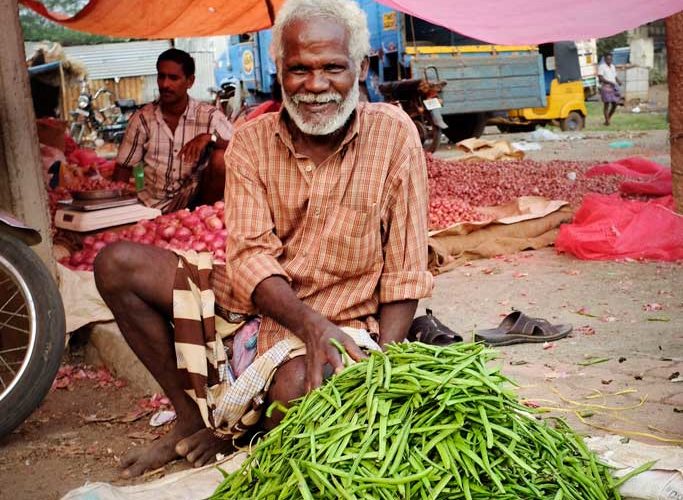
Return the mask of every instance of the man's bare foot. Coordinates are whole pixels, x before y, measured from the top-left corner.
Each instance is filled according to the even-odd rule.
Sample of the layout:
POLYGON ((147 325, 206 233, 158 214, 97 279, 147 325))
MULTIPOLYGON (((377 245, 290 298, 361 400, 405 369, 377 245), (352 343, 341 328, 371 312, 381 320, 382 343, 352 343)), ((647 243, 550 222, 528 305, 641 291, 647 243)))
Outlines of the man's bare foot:
POLYGON ((220 453, 227 454, 235 450, 231 440, 224 440, 217 437, 207 428, 203 428, 190 436, 183 439, 175 446, 175 453, 186 458, 194 467, 201 467, 215 460, 216 454, 220 453))
POLYGON ((198 431, 196 427, 189 429, 176 424, 169 432, 158 440, 147 446, 134 449, 127 453, 122 459, 120 465, 123 470, 120 474, 122 478, 129 479, 140 475, 149 470, 153 470, 163 466, 175 459, 179 456, 175 449, 176 445, 184 438, 191 436, 198 431))

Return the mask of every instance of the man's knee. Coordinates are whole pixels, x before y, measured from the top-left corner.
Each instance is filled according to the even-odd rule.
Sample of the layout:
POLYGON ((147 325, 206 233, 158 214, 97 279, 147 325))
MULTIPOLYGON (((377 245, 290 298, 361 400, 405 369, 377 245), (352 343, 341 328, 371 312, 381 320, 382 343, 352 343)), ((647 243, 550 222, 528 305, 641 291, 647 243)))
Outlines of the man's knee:
POLYGON ((97 288, 103 296, 109 293, 118 291, 129 282, 131 273, 135 273, 139 262, 140 245, 129 242, 122 241, 110 244, 103 248, 98 254, 94 262, 94 275, 97 288))
POLYGON ((293 359, 282 365, 275 373, 273 383, 268 392, 268 398, 271 403, 277 401, 286 405, 291 401, 305 395, 305 376, 306 370, 305 361, 305 357, 301 356, 293 359))

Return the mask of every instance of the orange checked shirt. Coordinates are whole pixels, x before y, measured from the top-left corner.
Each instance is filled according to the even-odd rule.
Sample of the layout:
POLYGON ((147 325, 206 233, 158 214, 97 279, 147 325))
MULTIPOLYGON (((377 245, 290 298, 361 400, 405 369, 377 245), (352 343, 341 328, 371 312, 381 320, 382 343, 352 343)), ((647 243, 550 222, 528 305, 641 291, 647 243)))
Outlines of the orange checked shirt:
MULTIPOLYGON (((251 297, 256 286, 268 276, 278 275, 288 280, 299 299, 337 325, 378 331, 377 313, 380 304, 430 296, 434 279, 427 269, 427 180, 425 158, 415 126, 404 112, 392 105, 360 103, 341 146, 321 164, 316 165, 307 157, 296 153, 282 113, 268 113, 237 129, 226 153, 226 225, 228 230, 225 275, 213 278, 217 304, 228 310, 243 313, 256 313, 251 297)), ((259 334, 257 351, 261 354, 291 333, 273 319, 264 316, 259 334)))

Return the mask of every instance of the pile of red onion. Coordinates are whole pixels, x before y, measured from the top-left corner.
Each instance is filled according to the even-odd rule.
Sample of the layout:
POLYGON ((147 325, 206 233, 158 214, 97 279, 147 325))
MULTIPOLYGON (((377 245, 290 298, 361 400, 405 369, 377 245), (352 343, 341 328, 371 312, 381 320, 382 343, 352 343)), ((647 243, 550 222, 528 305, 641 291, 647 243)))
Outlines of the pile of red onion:
POLYGON ((118 241, 130 241, 145 244, 154 245, 161 248, 180 250, 211 251, 216 262, 224 262, 227 231, 224 225, 224 203, 220 201, 212 205, 203 205, 192 211, 185 209, 173 213, 160 216, 153 220, 143 220, 132 226, 118 231, 106 231, 93 236, 84 237, 82 250, 76 251, 69 257, 62 259, 61 263, 73 269, 80 270, 91 270, 96 256, 100 250, 109 244, 118 241))
POLYGON ((542 162, 528 160, 510 161, 490 161, 482 160, 450 161, 437 158, 427 153, 427 163, 430 201, 429 229, 441 229, 458 222, 485 221, 487 217, 477 212, 477 207, 495 206, 507 203, 521 196, 540 196, 551 199, 568 201, 573 206, 579 206, 584 195, 589 192, 608 194, 618 192, 623 178, 618 176, 606 176, 586 177, 585 172, 593 166, 595 162, 560 161, 542 162))

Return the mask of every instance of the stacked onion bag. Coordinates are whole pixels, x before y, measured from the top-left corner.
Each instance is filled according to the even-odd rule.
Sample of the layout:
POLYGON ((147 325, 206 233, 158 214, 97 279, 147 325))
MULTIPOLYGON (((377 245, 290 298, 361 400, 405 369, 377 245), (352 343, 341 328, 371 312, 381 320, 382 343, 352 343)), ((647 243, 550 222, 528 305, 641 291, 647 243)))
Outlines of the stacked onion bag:
POLYGON ((438 499, 606 499, 619 498, 616 481, 612 479, 609 468, 598 461, 575 432, 558 419, 554 427, 528 413, 530 409, 519 402, 507 379, 487 363, 496 356, 480 344, 455 344, 444 349, 415 342, 389 345, 385 353, 374 352, 365 360, 350 366, 291 407, 281 424, 271 431, 254 448, 240 470, 226 476, 212 497, 216 499, 438 499))

